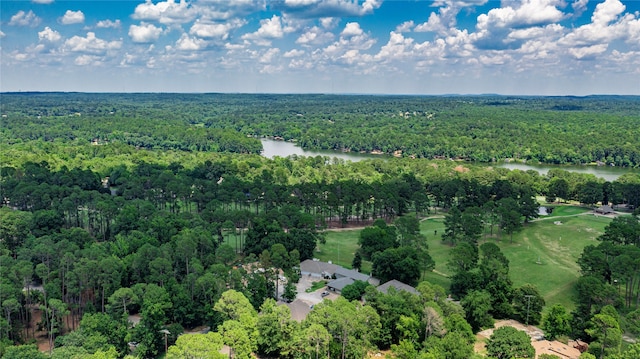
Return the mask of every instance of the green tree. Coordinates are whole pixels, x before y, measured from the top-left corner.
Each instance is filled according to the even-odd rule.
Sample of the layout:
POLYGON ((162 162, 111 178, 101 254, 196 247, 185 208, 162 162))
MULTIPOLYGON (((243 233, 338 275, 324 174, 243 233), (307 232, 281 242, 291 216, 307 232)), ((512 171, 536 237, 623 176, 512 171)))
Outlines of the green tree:
POLYGON ((373 226, 364 228, 360 233, 359 242, 361 255, 366 259, 371 259, 374 253, 378 253, 397 246, 396 234, 395 227, 389 226, 383 221, 376 221, 373 226))
POLYGON ((517 202, 512 197, 508 197, 502 199, 497 202, 498 212, 500 219, 499 225, 501 229, 505 231, 510 237, 511 242, 513 242, 513 233, 517 231, 522 228, 522 223, 521 216, 517 202))
POLYGON ((356 300, 360 300, 366 291, 370 284, 364 281, 357 280, 353 283, 345 286, 341 292, 341 296, 350 301, 356 300))
POLYGON ((301 336, 304 340, 303 348, 308 352, 316 355, 311 357, 317 359, 325 356, 329 357, 329 345, 332 339, 331 335, 324 326, 315 323, 310 325, 304 330, 304 334, 301 336))
POLYGON ((455 247, 451 249, 450 254, 450 258, 448 262, 447 261, 447 266, 456 273, 464 272, 471 270, 477 266, 478 262, 478 248, 475 244, 467 242, 462 242, 455 247))
POLYGON ((250 302, 242 293, 234 290, 226 290, 221 296, 214 306, 214 310, 220 314, 223 321, 234 321, 242 325, 242 329, 246 332, 248 337, 251 341, 252 348, 255 348, 257 336, 257 329, 256 325, 258 318, 257 314, 250 302))
POLYGON ((357 302, 349 302, 345 299, 340 297, 334 301, 325 301, 315 306, 313 311, 309 314, 303 325, 319 324, 326 328, 335 341, 337 350, 331 357, 348 358, 358 358, 364 356, 371 347, 373 343, 377 341, 380 328, 380 318, 376 311, 370 306, 364 306, 357 302))
MULTIPOLYGON (((417 253, 412 248, 406 247, 390 248, 375 254, 372 259, 372 275, 380 279, 381 282, 386 282, 390 280, 395 279, 410 285, 415 285, 420 275, 420 260, 417 253)), ((430 255, 423 264, 432 269, 435 265, 430 255)))
POLYGON ((258 336, 258 352, 268 356, 273 356, 282 357, 282 351, 293 341, 295 329, 297 330, 296 324, 292 321, 290 311, 288 307, 283 305, 279 305, 272 299, 267 299, 260 308, 260 312, 258 316, 257 324, 258 336))
MULTIPOLYGON (((601 359, 610 354, 614 354, 619 352, 622 339, 622 333, 618 322, 615 317, 606 312, 605 307, 601 313, 594 315, 589 322, 585 332, 595 340, 589 345, 589 352, 597 356, 601 359)), ((618 315, 612 307, 614 315, 618 315)))
POLYGON ((63 331, 63 324, 64 324, 62 320, 65 315, 70 314, 66 304, 60 300, 55 298, 51 298, 48 302, 46 306, 42 305, 41 308, 46 315, 48 324, 47 331, 49 335, 49 343, 51 350, 54 348, 54 340, 55 336, 63 331))
POLYGON ((565 307, 559 304, 555 304, 544 316, 542 320, 542 328, 545 333, 545 337, 552 340, 560 336, 571 334, 571 315, 566 311, 565 307))
POLYGON ((230 347, 230 357, 240 359, 249 359, 253 357, 252 353, 255 349, 254 341, 241 323, 235 320, 226 320, 218 329, 222 336, 224 343, 230 347))
POLYGON ((513 296, 513 308, 516 319, 528 325, 531 324, 536 325, 541 322, 542 317, 541 313, 545 304, 545 300, 539 292, 536 287, 530 284, 526 284, 521 287, 515 289, 513 296))
POLYGON ((511 326, 504 326, 495 330, 486 343, 487 353, 490 357, 500 359, 523 358, 535 358, 535 350, 531 343, 531 339, 524 331, 520 331, 511 326))
POLYGON ((491 298, 489 293, 485 291, 475 291, 475 290, 468 293, 461 301, 462 306, 465 310, 467 322, 470 324, 474 332, 478 332, 481 328, 493 326, 493 319, 490 314, 491 308, 491 298))
POLYGON ((37 346, 34 344, 27 344, 29 345, 10 346, 6 347, 4 354, 2 357, 4 359, 45 359, 48 357, 39 351, 37 346))
POLYGON ((355 270, 361 270, 362 266, 362 256, 360 253, 360 251, 356 251, 356 252, 352 261, 352 268, 355 270))
POLYGON ((192 359, 223 359, 227 357, 219 351, 223 348, 223 338, 218 332, 210 332, 205 334, 201 334, 199 333, 179 336, 175 344, 169 347, 166 357, 168 359, 183 359, 187 358, 192 359))

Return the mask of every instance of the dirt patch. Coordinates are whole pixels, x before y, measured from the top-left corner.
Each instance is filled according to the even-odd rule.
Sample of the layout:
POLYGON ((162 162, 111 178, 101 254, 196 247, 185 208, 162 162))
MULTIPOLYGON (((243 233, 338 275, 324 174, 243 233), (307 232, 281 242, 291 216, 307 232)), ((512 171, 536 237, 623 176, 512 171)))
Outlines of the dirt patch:
POLYGON ((485 354, 486 352, 486 338, 478 333, 477 335, 476 333, 476 341, 474 344, 474 352, 480 354, 485 354))
POLYGON ((494 324, 494 328, 487 329, 476 334, 487 339, 492 335, 494 330, 504 326, 510 326, 522 331, 526 332, 533 340, 538 340, 542 339, 544 335, 542 330, 534 326, 530 325, 526 325, 514 320, 502 320, 498 321, 494 324))
POLYGON ((460 173, 465 173, 470 171, 469 168, 467 168, 461 165, 455 166, 453 170, 460 173))

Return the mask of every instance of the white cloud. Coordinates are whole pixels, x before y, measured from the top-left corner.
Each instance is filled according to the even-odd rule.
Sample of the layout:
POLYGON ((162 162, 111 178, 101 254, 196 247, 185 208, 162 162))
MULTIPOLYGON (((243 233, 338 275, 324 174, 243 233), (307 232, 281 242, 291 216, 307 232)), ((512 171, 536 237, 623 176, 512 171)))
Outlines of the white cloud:
POLYGON ((277 48, 270 48, 260 57, 259 62, 263 64, 267 64, 273 62, 274 58, 279 54, 280 50, 277 48))
POLYGON ((592 16, 592 23, 596 25, 605 26, 616 19, 626 8, 619 0, 605 0, 604 2, 597 5, 595 10, 592 16))
POLYGON ((0 38, 3 38, 7 35, 5 33, 0 30, 0 38))
POLYGON ((325 17, 320 19, 320 23, 324 29, 332 29, 336 27, 339 21, 335 18, 331 17, 325 17))
POLYGON ((207 44, 206 40, 196 38, 194 37, 190 37, 186 34, 182 34, 181 38, 177 40, 176 45, 176 49, 184 51, 198 51, 206 48, 207 44))
POLYGON ((32 0, 33 3, 40 4, 50 4, 54 2, 54 0, 32 0))
POLYGON ((413 21, 412 20, 410 21, 406 21, 396 27, 395 32, 403 33, 404 32, 411 32, 415 25, 413 21))
POLYGON ((607 50, 608 44, 597 44, 595 45, 582 47, 572 48, 568 50, 573 57, 577 59, 589 59, 594 57, 597 55, 601 54, 607 50))
POLYGON ((283 57, 288 58, 299 57, 305 54, 305 51, 303 50, 293 49, 289 51, 288 51, 283 54, 283 57))
POLYGON ((38 32, 38 36, 40 41, 55 42, 60 41, 61 37, 60 33, 54 30, 53 30, 49 27, 45 27, 42 32, 38 32))
POLYGON ((85 17, 82 11, 77 11, 67 10, 64 15, 64 16, 60 18, 60 23, 66 25, 82 23, 85 21, 85 17))
POLYGON ((429 17, 427 21, 423 23, 416 26, 414 30, 417 32, 436 32, 441 31, 445 28, 441 20, 440 16, 432 12, 429 17))
POLYGON ((189 32, 191 34, 203 38, 217 38, 221 39, 226 40, 229 36, 230 31, 234 29, 239 28, 246 24, 245 20, 235 19, 229 22, 221 23, 212 23, 202 22, 198 20, 192 26, 189 32))
POLYGON ((484 30, 490 29, 495 27, 502 28, 512 28, 526 26, 543 25, 559 21, 563 19, 565 15, 555 7, 562 3, 558 0, 525 0, 516 7, 508 6, 501 8, 496 8, 491 10, 486 14, 481 14, 477 19, 477 28, 484 30))
POLYGON ((35 13, 31 10, 28 12, 21 10, 16 13, 16 14, 12 16, 8 24, 8 25, 13 26, 28 26, 35 27, 41 22, 41 18, 35 15, 35 13))
POLYGON ((284 1, 285 5, 295 8, 297 7, 301 7, 318 4, 321 0, 286 0, 284 1))
POLYGON ((405 38, 402 33, 396 32, 391 32, 388 43, 381 48, 379 52, 374 56, 378 60, 384 60, 388 61, 393 60, 399 60, 411 57, 413 56, 413 38, 405 38))
POLYGON ((146 0, 146 2, 137 6, 136 7, 132 16, 133 19, 149 21, 157 21, 163 24, 185 23, 193 20, 197 13, 195 9, 188 4, 185 0, 180 0, 179 4, 173 0, 161 1, 155 4, 150 0, 146 0))
MULTIPOLYGON (((569 33, 558 41, 562 45, 568 47, 591 47, 598 44, 606 44, 618 39, 624 40, 632 44, 637 43, 640 38, 640 20, 631 14, 620 16, 625 10, 625 6, 617 0, 607 0, 602 3, 598 4, 591 18, 592 22, 581 26, 569 33)), ((582 55, 583 51, 575 50, 572 54, 582 55)), ((592 50, 584 50, 591 55, 597 53, 592 50)), ((581 58, 586 56, 575 56, 581 58)))
POLYGON ((99 21, 96 25, 97 28, 120 28, 121 26, 121 22, 118 18, 114 21, 107 19, 108 20, 103 20, 99 21))
POLYGON ((571 5, 574 11, 574 17, 578 17, 587 9, 587 5, 589 0, 574 0, 572 4, 571 5))
POLYGON ((203 20, 227 20, 232 18, 241 17, 257 12, 264 11, 266 8, 266 4, 265 0, 199 0, 193 3, 193 7, 203 20))
POLYGON ((507 39, 523 40, 524 39, 546 39, 551 42, 555 41, 558 37, 562 35, 564 28, 562 25, 556 24, 550 24, 544 27, 531 27, 513 30, 508 34, 507 39))
POLYGON ((120 49, 122 45, 122 40, 112 41, 108 41, 97 38, 93 32, 88 32, 86 37, 76 36, 66 40, 64 46, 66 50, 73 52, 81 52, 93 54, 105 54, 107 51, 120 49))
POLYGON ((351 65, 362 67, 365 63, 369 62, 374 58, 370 55, 362 52, 370 49, 376 41, 367 34, 363 32, 358 23, 354 22, 347 24, 342 32, 339 40, 321 50, 322 60, 345 63, 351 65))
POLYGON ((482 50, 502 50, 517 49, 523 44, 519 37, 508 37, 513 30, 526 29, 533 27, 556 23, 565 18, 565 14, 556 8, 556 6, 562 5, 561 0, 526 0, 520 3, 512 3, 518 7, 507 6, 490 10, 487 14, 482 14, 477 17, 476 32, 472 35, 472 39, 475 46, 482 50))
POLYGON ((79 66, 96 66, 101 65, 101 58, 96 56, 83 54, 75 58, 74 63, 75 64, 79 66))
POLYGON ((360 27, 359 23, 355 22, 349 22, 351 23, 347 23, 345 27, 341 33, 341 36, 347 37, 354 36, 362 35, 363 31, 360 27))
POLYGON ((144 23, 144 22, 139 25, 131 25, 128 34, 134 43, 150 43, 156 41, 162 33, 163 29, 152 24, 144 23))
POLYGON ((381 6, 383 0, 366 0, 360 4, 356 1, 350 0, 285 0, 284 2, 272 4, 275 8, 279 9, 288 16, 303 18, 347 17, 362 16, 370 14, 381 6))
POLYGON ((289 32, 292 30, 283 28, 280 16, 274 15, 269 19, 264 19, 260 21, 260 28, 255 32, 246 34, 242 36, 242 39, 252 40, 257 44, 261 46, 270 46, 270 42, 269 40, 273 39, 282 38, 285 32, 289 32))
POLYGON ((320 27, 314 26, 305 32, 300 35, 296 41, 296 43, 303 45, 318 45, 326 43, 333 40, 334 35, 330 32, 325 32, 320 27))

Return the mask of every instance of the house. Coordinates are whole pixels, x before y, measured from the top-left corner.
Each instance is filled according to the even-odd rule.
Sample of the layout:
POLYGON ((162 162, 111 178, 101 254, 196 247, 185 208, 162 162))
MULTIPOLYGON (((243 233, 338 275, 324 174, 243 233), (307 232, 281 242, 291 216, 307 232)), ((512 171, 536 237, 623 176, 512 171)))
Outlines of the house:
POLYGON ((338 293, 340 293, 346 286, 354 283, 355 281, 354 279, 347 277, 342 277, 337 279, 336 279, 328 283, 327 284, 327 288, 331 291, 338 293))
POLYGON ((310 305, 299 299, 292 301, 294 302, 283 304, 289 307, 291 314, 291 318, 296 321, 300 322, 306 318, 309 313, 310 313, 311 309, 310 305))
POLYGON ((611 206, 606 205, 602 205, 601 207, 594 209, 594 213, 596 214, 600 214, 604 215, 613 214, 615 213, 611 206))
POLYGON ((545 354, 554 355, 563 359, 578 359, 582 353, 577 349, 569 345, 562 343, 558 341, 553 341, 541 340, 539 341, 533 341, 532 344, 535 347, 536 357, 545 354))
POLYGON ((387 294, 389 288, 393 288, 397 291, 405 291, 412 294, 419 295, 420 293, 413 287, 409 285, 394 279, 395 280, 390 280, 376 288, 378 291, 387 294))
POLYGON ((336 279, 345 278, 350 278, 354 280, 358 280, 366 282, 368 282, 371 277, 368 275, 358 272, 357 271, 348 269, 338 266, 334 272, 336 279))
POLYGON ((324 279, 328 279, 333 277, 336 271, 340 266, 331 263, 325 262, 320 261, 316 259, 308 259, 300 263, 300 269, 301 275, 315 277, 324 279))

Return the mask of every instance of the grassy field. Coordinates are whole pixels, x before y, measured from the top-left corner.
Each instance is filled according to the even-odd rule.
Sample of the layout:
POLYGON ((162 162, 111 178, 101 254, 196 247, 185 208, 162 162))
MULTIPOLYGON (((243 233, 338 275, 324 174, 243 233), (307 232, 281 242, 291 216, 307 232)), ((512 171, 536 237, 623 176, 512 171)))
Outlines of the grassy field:
MULTIPOLYGON (((334 263, 350 269, 354 255, 358 248, 359 248, 358 241, 360 230, 346 230, 342 231, 328 231, 326 237, 326 243, 324 244, 318 243, 314 257, 326 262, 330 261, 334 263)), ((371 263, 367 261, 363 261, 361 272, 370 273, 371 271, 371 263)))
MULTIPOLYGON (((572 299, 572 288, 579 275, 579 267, 576 262, 585 246, 598 243, 596 238, 603 233, 606 225, 610 222, 609 218, 589 214, 579 215, 589 210, 572 206, 558 206, 552 215, 527 224, 523 230, 513 235, 513 244, 508 237, 483 238, 480 243, 491 241, 497 244, 510 261, 510 274, 515 287, 528 283, 535 284, 545 298, 548 307, 554 304, 561 304, 572 310, 574 306, 572 299)), ((444 232, 443 218, 430 218, 421 222, 421 231, 427 238, 430 254, 436 263, 435 271, 427 274, 424 279, 448 289, 450 282, 448 276, 452 274, 446 265, 452 247, 447 243, 442 242, 440 235, 444 232)), ((318 246, 316 257, 324 261, 330 260, 350 269, 353 256, 358 247, 357 242, 360 231, 356 230, 328 232, 326 244, 318 246)), ((370 263, 365 263, 362 270, 368 273, 371 267, 370 263)))

